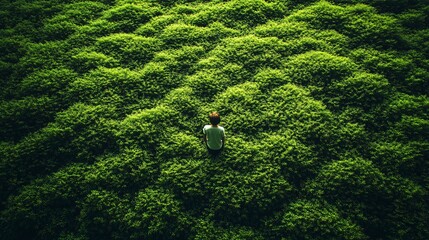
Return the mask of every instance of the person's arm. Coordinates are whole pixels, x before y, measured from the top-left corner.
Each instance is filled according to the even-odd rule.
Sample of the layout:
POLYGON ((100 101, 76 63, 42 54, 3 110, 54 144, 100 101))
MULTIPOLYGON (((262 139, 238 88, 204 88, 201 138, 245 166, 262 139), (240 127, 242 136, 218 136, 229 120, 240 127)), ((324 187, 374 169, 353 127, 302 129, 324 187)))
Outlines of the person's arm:
POLYGON ((207 143, 207 138, 205 130, 205 128, 203 128, 203 139, 201 140, 203 140, 206 145, 207 143))

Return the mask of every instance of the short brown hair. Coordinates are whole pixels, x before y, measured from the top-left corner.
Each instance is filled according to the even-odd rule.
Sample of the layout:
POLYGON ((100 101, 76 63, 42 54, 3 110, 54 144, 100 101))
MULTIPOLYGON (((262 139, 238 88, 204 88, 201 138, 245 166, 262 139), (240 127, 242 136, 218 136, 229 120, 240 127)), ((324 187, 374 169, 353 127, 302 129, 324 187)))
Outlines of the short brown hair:
POLYGON ((218 125, 220 122, 220 116, 218 112, 214 111, 215 112, 211 112, 209 115, 210 123, 213 125, 218 125))

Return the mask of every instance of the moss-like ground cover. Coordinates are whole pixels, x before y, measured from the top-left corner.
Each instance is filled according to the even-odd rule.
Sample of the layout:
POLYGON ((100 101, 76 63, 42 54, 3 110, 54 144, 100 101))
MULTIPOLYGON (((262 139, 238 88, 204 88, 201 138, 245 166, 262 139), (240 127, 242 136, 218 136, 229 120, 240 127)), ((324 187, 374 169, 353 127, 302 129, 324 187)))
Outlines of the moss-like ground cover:
POLYGON ((429 83, 429 8, 425 0, 332 0, 328 1, 268 0, 175 0, 108 0, 90 1, 68 0, 0 0, 0 239, 289 239, 360 239, 429 239, 429 83), (227 143, 221 156, 214 161, 209 157, 201 140, 202 128, 210 111, 219 111, 227 136, 227 143))

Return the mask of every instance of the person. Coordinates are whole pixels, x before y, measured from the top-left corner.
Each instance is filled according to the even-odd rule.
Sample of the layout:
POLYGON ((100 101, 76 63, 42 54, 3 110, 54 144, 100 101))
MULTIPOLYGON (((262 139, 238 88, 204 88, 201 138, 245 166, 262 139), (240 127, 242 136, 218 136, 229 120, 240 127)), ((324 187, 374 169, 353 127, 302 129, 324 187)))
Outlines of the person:
POLYGON ((204 139, 205 144, 209 153, 213 156, 218 156, 223 149, 224 148, 225 140, 225 131, 223 127, 219 126, 220 120, 220 116, 218 112, 211 112, 209 115, 210 125, 205 125, 203 129, 204 139))

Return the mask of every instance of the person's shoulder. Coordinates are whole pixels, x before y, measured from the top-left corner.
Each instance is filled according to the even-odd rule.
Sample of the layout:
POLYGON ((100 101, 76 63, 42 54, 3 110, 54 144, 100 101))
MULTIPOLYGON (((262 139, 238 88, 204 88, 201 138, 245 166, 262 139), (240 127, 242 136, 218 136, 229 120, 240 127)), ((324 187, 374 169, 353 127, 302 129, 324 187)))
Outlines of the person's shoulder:
POLYGON ((211 127, 211 125, 206 125, 202 128, 205 129, 207 129, 211 127))
POLYGON ((224 127, 220 126, 217 126, 223 131, 224 131, 224 127))

